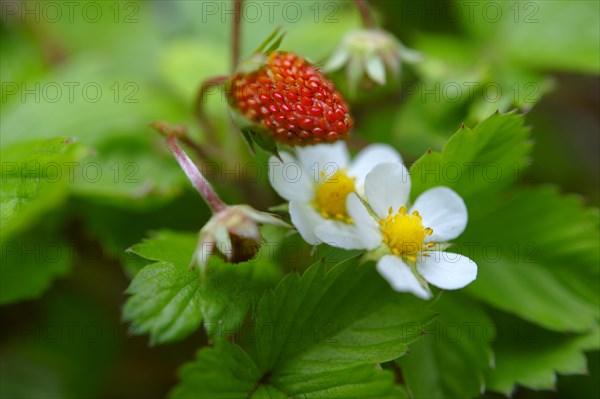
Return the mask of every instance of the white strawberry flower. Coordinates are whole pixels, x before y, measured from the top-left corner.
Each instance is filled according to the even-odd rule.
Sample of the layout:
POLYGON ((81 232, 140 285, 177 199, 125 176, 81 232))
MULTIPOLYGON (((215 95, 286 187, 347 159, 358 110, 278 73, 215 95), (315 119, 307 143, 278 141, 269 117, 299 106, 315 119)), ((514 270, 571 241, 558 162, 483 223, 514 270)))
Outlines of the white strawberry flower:
POLYGON ((320 226, 316 231, 319 238, 334 246, 349 249, 365 249, 370 251, 369 256, 377 260, 377 270, 390 284, 395 291, 410 292, 423 299, 432 298, 427 282, 440 288, 449 290, 462 288, 473 281, 477 274, 477 265, 470 259, 462 255, 443 251, 448 246, 446 242, 459 236, 464 230, 467 224, 467 210, 463 200, 457 193, 446 187, 436 187, 423 192, 410 207, 408 203, 411 183, 407 169, 401 163, 380 163, 365 177, 365 195, 363 199, 355 194, 347 195, 347 213, 353 222, 352 239, 345 238, 341 239, 336 238, 337 232, 327 226, 320 226))
POLYGON ((391 76, 394 81, 399 78, 401 70, 401 63, 416 63, 422 60, 421 54, 404 46, 401 42, 390 33, 379 29, 360 29, 349 32, 343 39, 341 43, 322 68, 326 74, 344 68, 346 73, 346 80, 352 94, 355 94, 362 84, 371 81, 380 85, 385 85, 387 76, 391 76))
POLYGON ((347 146, 342 140, 332 144, 322 144, 295 148, 296 157, 286 152, 279 153, 282 161, 272 156, 269 161, 269 180, 276 192, 289 202, 289 210, 292 222, 305 241, 312 245, 319 245, 322 241, 315 232, 319 226, 328 226, 329 230, 335 232, 338 239, 348 238, 347 245, 361 245, 352 227, 352 221, 346 211, 346 199, 350 193, 364 194, 365 177, 375 166, 383 162, 402 163, 401 157, 391 146, 380 144, 373 144, 365 148, 351 162, 347 146))

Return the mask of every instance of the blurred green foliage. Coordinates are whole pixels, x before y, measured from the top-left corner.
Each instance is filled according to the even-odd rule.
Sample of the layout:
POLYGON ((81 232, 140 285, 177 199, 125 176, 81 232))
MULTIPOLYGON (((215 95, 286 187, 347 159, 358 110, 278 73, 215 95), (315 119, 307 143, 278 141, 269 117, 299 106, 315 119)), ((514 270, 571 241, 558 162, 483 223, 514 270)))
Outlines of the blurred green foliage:
MULTIPOLYGON (((415 170, 472 162, 500 165, 502 181, 456 179, 444 174, 436 181, 414 179, 415 194, 437 183, 451 186, 466 199, 471 222, 456 246, 479 263, 479 279, 462 293, 443 293, 432 309, 441 315, 425 332, 453 323, 477 323, 475 340, 414 342, 411 353, 394 361, 415 337, 399 340, 394 322, 417 321, 405 296, 393 294, 371 269, 354 266, 325 275, 325 266, 310 266, 322 257, 333 265, 353 254, 321 247, 314 254, 296 235, 283 237, 281 231, 265 231, 268 242, 282 242, 282 248, 254 263, 232 266, 212 259, 209 279, 201 284, 188 269, 197 233, 210 215, 148 122, 160 119, 185 124, 199 144, 207 140, 191 114, 194 97, 203 79, 230 72, 231 1, 90 1, 70 2, 2 2, 0 27, 1 237, 0 319, 4 328, 0 345, 0 398, 93 397, 178 397, 224 389, 243 397, 303 393, 303 374, 313 377, 313 396, 477 397, 482 388, 520 397, 595 397, 598 393, 598 309, 599 305, 598 212, 581 204, 596 206, 600 203, 599 141, 600 5, 592 1, 372 1, 377 20, 409 47, 423 53, 423 63, 404 69, 401 82, 361 93, 351 104, 357 124, 350 145, 355 151, 365 142, 386 142, 396 147, 415 170), (230 342, 238 326, 250 337, 256 325, 300 320, 312 328, 331 320, 348 327, 339 335, 347 350, 303 337, 299 342, 230 342), (491 321, 506 334, 482 340, 483 327, 491 321), (285 295, 309 288, 316 310, 310 314, 301 295, 285 295), (499 248, 503 255, 490 261, 485 242, 499 248), (286 372, 256 386, 275 367, 286 372), (359 327, 381 326, 374 340, 359 327), (133 334, 149 334, 152 344, 170 343, 168 347, 147 348, 148 337, 133 334), (330 282, 332 286, 311 285, 311 277, 330 282), (186 362, 177 389, 177 368, 186 362), (590 377, 555 376, 588 372, 590 377), (551 182, 559 188, 530 186, 551 182), (222 384, 224 376, 232 377, 233 384, 222 384), (333 305, 345 298, 347 307, 333 305), (342 372, 331 373, 335 362, 342 372)), ((247 56, 279 24, 288 33, 281 47, 321 64, 348 31, 360 27, 360 18, 351 1, 304 2, 280 1, 271 16, 266 2, 252 2, 262 13, 257 19, 250 8, 242 26, 242 53, 247 56)), ((215 90, 206 96, 206 111, 217 128, 224 159, 210 159, 204 171, 227 203, 250 203, 262 210, 280 202, 269 187, 265 153, 253 157, 230 125, 223 94, 215 90), (258 178, 249 180, 248 164, 258 166, 258 178)), ((344 91, 343 73, 332 76, 344 91)))

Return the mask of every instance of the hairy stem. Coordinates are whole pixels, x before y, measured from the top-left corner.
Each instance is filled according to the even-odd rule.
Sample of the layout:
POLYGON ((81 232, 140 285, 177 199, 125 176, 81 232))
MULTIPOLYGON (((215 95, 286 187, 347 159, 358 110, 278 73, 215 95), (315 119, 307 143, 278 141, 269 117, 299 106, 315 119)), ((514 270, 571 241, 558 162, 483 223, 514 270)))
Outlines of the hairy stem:
POLYGON ((187 132, 186 126, 178 125, 172 125, 164 121, 154 121, 149 125, 160 133, 167 137, 174 135, 179 138, 182 142, 196 152, 199 158, 205 160, 209 159, 207 151, 197 143, 191 139, 187 132))
POLYGON ((177 137, 174 135, 170 135, 167 139, 168 146, 186 175, 193 185, 203 198, 214 213, 216 213, 226 208, 226 206, 219 197, 209 183, 180 146, 177 137))
MULTIPOLYGON (((192 146, 197 146, 189 138, 186 133, 186 128, 181 125, 172 125, 163 121, 151 122, 150 126, 167 137, 167 143, 170 150, 192 184, 203 198, 211 210, 215 213, 225 209, 226 206, 216 193, 209 183, 184 151, 179 144, 179 137, 187 144, 192 143, 192 146)), ((201 151, 201 147, 196 147, 201 151)))
POLYGON ((375 28, 376 26, 375 22, 369 9, 369 7, 366 0, 354 0, 354 2, 360 13, 364 27, 369 28, 375 28))

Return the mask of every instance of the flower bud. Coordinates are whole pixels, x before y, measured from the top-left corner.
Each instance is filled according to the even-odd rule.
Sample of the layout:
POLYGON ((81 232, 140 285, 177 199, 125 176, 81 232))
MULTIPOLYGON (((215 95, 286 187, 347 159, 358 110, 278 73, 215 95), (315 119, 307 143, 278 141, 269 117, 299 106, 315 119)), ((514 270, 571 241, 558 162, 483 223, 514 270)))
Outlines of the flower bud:
POLYGON ((336 49, 323 68, 323 72, 332 72, 345 67, 350 91, 354 94, 366 78, 380 85, 384 85, 386 81, 386 69, 393 78, 399 78, 401 69, 401 62, 415 63, 421 59, 420 53, 403 46, 391 33, 378 29, 364 29, 350 32, 344 38, 340 46, 336 49))
POLYGON ((273 215, 268 213, 258 211, 247 205, 227 206, 222 210, 214 214, 200 232, 199 242, 194 255, 194 262, 204 271, 210 255, 214 254, 226 261, 235 264, 253 259, 259 251, 261 244, 261 236, 259 228, 261 224, 270 224, 284 227, 289 226, 273 215))

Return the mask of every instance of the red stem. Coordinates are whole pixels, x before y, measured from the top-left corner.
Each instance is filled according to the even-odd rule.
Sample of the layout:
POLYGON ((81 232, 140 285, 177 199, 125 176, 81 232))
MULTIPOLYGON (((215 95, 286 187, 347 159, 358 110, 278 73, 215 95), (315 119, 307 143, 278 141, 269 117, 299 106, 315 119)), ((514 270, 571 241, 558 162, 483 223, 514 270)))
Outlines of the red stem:
POLYGON ((209 79, 203 82, 199 91, 194 105, 195 109, 195 114, 198 121, 208 138, 209 143, 212 145, 218 145, 216 131, 214 127, 207 117, 204 111, 205 95, 208 89, 222 84, 226 82, 229 76, 218 76, 209 79))
POLYGON ((376 26, 375 22, 369 9, 369 7, 366 0, 354 0, 355 4, 359 11, 360 12, 363 23, 363 25, 367 28, 375 28, 376 26))
POLYGON ((214 213, 220 212, 227 207, 218 196, 214 190, 195 165, 180 146, 177 137, 174 135, 169 135, 167 141, 169 148, 179 164, 192 184, 200 194, 214 213))

